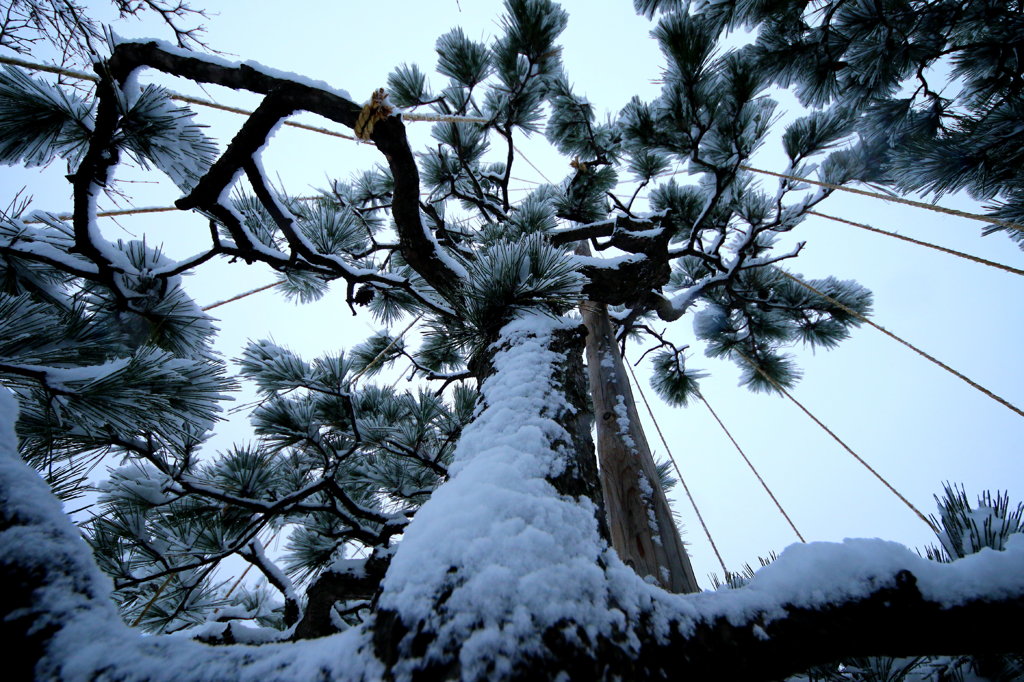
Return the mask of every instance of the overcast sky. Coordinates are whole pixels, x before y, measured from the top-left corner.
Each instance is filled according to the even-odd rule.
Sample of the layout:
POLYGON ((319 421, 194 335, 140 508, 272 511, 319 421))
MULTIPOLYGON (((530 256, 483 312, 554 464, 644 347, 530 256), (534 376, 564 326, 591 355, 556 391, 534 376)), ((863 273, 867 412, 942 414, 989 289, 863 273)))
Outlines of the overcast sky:
MULTIPOLYGON (((1019 445, 1024 432, 1024 419, 871 328, 862 328, 833 352, 795 350, 805 377, 793 394, 925 513, 934 512, 932 497, 946 481, 963 482, 972 497, 983 489, 1009 489, 1013 500, 1024 498, 1024 472, 1019 445)), ((875 292, 875 320, 1018 406, 1024 404, 1020 347, 1023 278, 814 217, 786 238, 808 242, 804 253, 789 267, 809 277, 854 278, 875 292)), ((413 61, 432 73, 435 38, 458 25, 473 39, 487 40, 498 32, 498 4, 471 0, 377 3, 259 2, 209 2, 208 43, 231 59, 250 60, 326 81, 362 100, 384 84, 396 64, 413 61)), ((699 343, 693 343, 690 365, 710 372, 701 389, 809 541, 883 536, 918 548, 932 541, 925 525, 790 402, 776 396, 754 395, 736 385, 739 373, 732 364, 705 358, 699 343)), ((661 426, 730 570, 797 540, 722 431, 700 403, 682 411, 661 406, 643 380, 661 426)), ((656 97, 662 62, 647 21, 634 15, 629 0, 563 2, 571 17, 561 42, 569 78, 603 115, 616 113, 632 96, 656 97)), ((341 287, 319 303, 296 307, 271 291, 216 309, 223 333, 217 348, 234 358, 246 339, 269 337, 308 356, 353 345, 378 327, 368 315, 352 317, 341 287)), ((1024 255, 1005 236, 980 237, 980 223, 862 197, 832 196, 819 210, 1024 268, 1024 255)), ((383 160, 372 147, 283 127, 264 158, 267 169, 291 194, 300 195, 383 160)), ((108 238, 132 238, 146 233, 149 243, 163 242, 171 257, 183 258, 201 249, 208 227, 199 215, 131 217, 102 224, 108 238)), ((203 305, 273 281, 267 267, 220 263, 203 266, 185 285, 203 305)), ((8 194, 27 184, 40 209, 70 211, 69 190, 60 168, 30 171, 2 168, 0 184, 8 194)), ((675 495, 698 579, 719 568, 687 500, 675 495)), ((557 182, 572 170, 540 137, 516 142, 545 176, 557 182)), ((251 109, 256 97, 147 75, 140 80, 162 82, 177 91, 251 109)), ((171 184, 150 173, 155 184, 124 184, 136 206, 168 206, 178 197, 171 184)), ((228 140, 243 120, 239 116, 201 109, 198 118, 221 144, 228 140)), ((758 167, 783 171, 785 158, 774 140, 754 158, 758 167)), ((121 35, 167 37, 156 22, 115 26, 121 35)), ((513 173, 524 189, 544 179, 520 158, 513 173)), ((690 315, 669 327, 670 337, 681 343, 693 342, 690 315)), ((412 123, 413 148, 429 141, 429 124, 412 123)), ((970 210, 977 206, 964 197, 944 197, 941 203, 970 210)), ((235 426, 214 445, 247 438, 245 429, 235 426)), ((799 114, 793 98, 778 92, 783 111, 799 114)), ((652 427, 647 436, 660 459, 665 451, 652 427)), ((307 114, 302 120, 315 125, 330 125, 307 114)), ((107 3, 96 0, 87 4, 105 12, 107 3)), ((775 181, 765 178, 762 185, 774 193, 775 181)))

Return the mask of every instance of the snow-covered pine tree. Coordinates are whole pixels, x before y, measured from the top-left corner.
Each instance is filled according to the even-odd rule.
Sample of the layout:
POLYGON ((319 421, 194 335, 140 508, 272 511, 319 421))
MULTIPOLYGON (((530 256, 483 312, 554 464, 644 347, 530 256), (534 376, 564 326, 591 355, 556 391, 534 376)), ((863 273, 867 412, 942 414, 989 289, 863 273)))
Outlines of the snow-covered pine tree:
MULTIPOLYGON (((577 306, 584 299, 610 307, 622 342, 655 348, 655 390, 673 404, 694 398, 699 377, 671 336, 652 327, 698 310, 696 327, 710 354, 734 358, 755 390, 791 385, 799 375, 784 349, 797 341, 832 348, 857 320, 780 274, 791 253, 772 248, 827 192, 806 195, 788 182, 769 194, 740 168, 768 133, 773 107, 755 49, 715 52, 719 24, 675 10, 662 16, 654 33, 666 57, 663 94, 653 102, 630 101, 617 119, 600 123, 561 67, 557 39, 568 17, 550 0, 508 0, 497 40, 478 44, 456 29, 438 39, 440 90, 415 65, 396 68, 384 97, 359 106, 344 92, 248 63, 241 65, 151 42, 118 42, 96 67, 99 81, 91 101, 9 68, 0 84, 0 147, 5 163, 68 161, 75 207, 71 222, 41 213, 12 214, 3 219, 4 304, 19 312, 5 317, 1 374, 18 398, 23 449, 74 487, 82 458, 112 451, 126 462, 103 487, 104 512, 85 525, 89 551, 39 479, 18 460, 10 432, 0 433, 0 568, 4 633, 23 642, 18 672, 43 678, 210 679, 584 678, 693 676, 773 679, 848 655, 1011 652, 1017 641, 1001 624, 1024 606, 1024 550, 1017 541, 943 566, 881 541, 798 547, 785 553, 744 591, 686 599, 646 583, 618 559, 604 536, 577 306), (342 279, 350 299, 392 328, 418 318, 424 341, 414 349, 384 334, 344 353, 307 361, 269 342, 255 342, 242 352, 242 372, 264 395, 252 418, 259 440, 212 456, 200 450, 219 394, 232 387, 206 344, 215 328, 182 290, 177 277, 219 256, 269 264, 291 296, 308 301, 342 279), (185 195, 176 204, 212 219, 211 241, 194 259, 173 264, 143 243, 110 244, 95 229, 96 201, 125 157, 168 174, 185 195), (279 121, 305 109, 372 140, 384 164, 307 202, 272 186, 259 155, 279 121), (223 150, 216 151, 166 92, 137 82, 147 69, 262 94, 264 100, 223 150), (514 203, 509 197, 517 135, 543 131, 571 163, 571 175, 514 203), (401 355, 439 389, 408 394, 356 382, 401 355), (434 126, 436 145, 414 156, 396 107, 483 121, 450 120, 434 126), (210 579, 212 568, 229 555, 240 555, 267 578, 264 589, 235 591, 210 579), (652 188, 650 213, 614 192, 621 173, 631 173, 652 188), (657 178, 673 162, 687 164, 696 184, 657 178), (191 637, 138 637, 120 619, 156 632, 191 631, 191 637), (582 240, 615 257, 603 260, 573 253, 582 240), (268 533, 288 538, 279 557, 264 549, 268 533), (334 633, 317 643, 282 643, 334 633)), ((844 150, 821 154, 852 130, 852 116, 826 111, 795 122, 784 138, 793 169, 842 185, 862 172, 856 156, 844 150)), ((812 284, 852 310, 868 312, 871 296, 860 285, 828 278, 812 284)), ((0 395, 4 428, 14 415, 7 393, 0 395)))
MULTIPOLYGON (((697 13, 723 31, 740 26, 757 30, 756 60, 765 77, 794 90, 802 104, 852 116, 861 141, 857 149, 865 161, 855 179, 888 185, 901 192, 929 193, 935 197, 962 190, 987 205, 990 215, 1015 224, 1024 224, 1024 156, 1021 131, 1024 127, 1024 11, 1017 0, 844 0, 812 4, 799 0, 766 3, 755 0, 696 2, 697 13)), ((1005 232, 1024 249, 1024 230, 1005 225, 991 225, 984 233, 1005 232)), ((651 13, 662 3, 637 1, 651 13)))

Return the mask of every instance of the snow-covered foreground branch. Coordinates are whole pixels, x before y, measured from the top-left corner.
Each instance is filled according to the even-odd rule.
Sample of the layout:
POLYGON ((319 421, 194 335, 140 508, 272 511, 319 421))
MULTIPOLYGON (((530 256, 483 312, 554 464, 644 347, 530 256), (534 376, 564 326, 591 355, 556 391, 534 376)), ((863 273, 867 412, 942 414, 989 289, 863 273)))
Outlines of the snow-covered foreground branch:
POLYGON ((1017 647, 1015 632, 1001 626, 1024 613, 1024 538, 1013 536, 1004 552, 985 550, 949 565, 931 562, 898 545, 874 539, 793 546, 743 589, 686 596, 669 594, 642 581, 612 553, 603 537, 590 454, 580 439, 588 421, 570 363, 579 363, 577 324, 542 316, 525 316, 507 325, 495 347, 481 411, 460 439, 451 479, 420 509, 395 554, 371 620, 362 627, 319 640, 282 644, 212 647, 179 637, 142 637, 121 623, 110 597, 110 583, 96 568, 87 548, 38 475, 20 461, 12 434, 15 409, 11 395, 0 391, 0 609, 6 641, 19 642, 16 676, 44 679, 257 679, 262 680, 552 677, 562 670, 577 678, 681 676, 754 679, 777 677, 842 655, 1009 652, 1017 647))

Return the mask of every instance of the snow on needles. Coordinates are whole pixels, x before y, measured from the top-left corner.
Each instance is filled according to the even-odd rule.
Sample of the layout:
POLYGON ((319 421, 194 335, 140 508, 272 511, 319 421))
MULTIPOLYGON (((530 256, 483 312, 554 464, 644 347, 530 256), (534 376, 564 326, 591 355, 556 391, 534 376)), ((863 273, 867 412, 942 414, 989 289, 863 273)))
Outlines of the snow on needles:
POLYGON ((373 656, 362 651, 369 647, 365 631, 354 629, 335 637, 294 644, 281 644, 258 647, 211 647, 180 637, 146 637, 122 624, 110 595, 110 580, 97 569, 89 549, 39 475, 22 462, 17 450, 13 426, 17 415, 16 401, 7 389, 0 386, 0 574, 5 588, 0 595, 0 612, 10 633, 24 632, 26 636, 5 658, 5 672, 16 677, 26 676, 34 664, 33 679, 70 681, 106 679, 159 681, 204 680, 361 680, 381 679, 382 668, 373 656))

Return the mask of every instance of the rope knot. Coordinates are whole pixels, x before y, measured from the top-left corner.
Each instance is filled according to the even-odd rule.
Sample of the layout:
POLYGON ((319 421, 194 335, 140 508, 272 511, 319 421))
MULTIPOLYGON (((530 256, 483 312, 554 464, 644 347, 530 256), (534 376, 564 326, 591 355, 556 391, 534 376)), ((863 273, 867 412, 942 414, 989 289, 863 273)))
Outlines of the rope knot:
POLYGON ((363 107, 358 117, 354 130, 357 137, 362 140, 369 140, 376 122, 385 119, 392 114, 394 108, 387 104, 387 94, 383 88, 379 88, 372 94, 371 98, 363 107))
POLYGON ((583 173, 588 173, 590 170, 589 164, 585 162, 580 160, 578 157, 574 157, 572 161, 570 162, 570 166, 577 171, 583 173))

